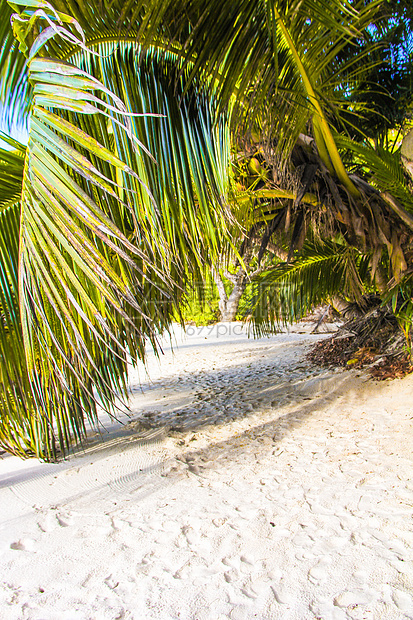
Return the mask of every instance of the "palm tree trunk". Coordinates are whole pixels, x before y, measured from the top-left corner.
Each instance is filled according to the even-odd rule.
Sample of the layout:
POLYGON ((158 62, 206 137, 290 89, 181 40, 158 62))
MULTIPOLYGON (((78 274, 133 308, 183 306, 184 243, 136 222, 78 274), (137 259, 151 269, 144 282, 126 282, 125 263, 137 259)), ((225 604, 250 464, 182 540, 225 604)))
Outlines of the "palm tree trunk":
POLYGON ((236 316, 241 298, 245 290, 247 281, 244 272, 242 272, 242 276, 239 280, 234 286, 231 293, 227 299, 225 311, 222 315, 221 320, 225 322, 228 321, 234 321, 236 316))
POLYGON ((218 290, 219 298, 219 309, 221 317, 225 315, 227 306, 228 298, 224 284, 224 283, 218 270, 212 268, 212 274, 216 285, 218 290))
POLYGON ((240 268, 236 275, 228 274, 233 285, 233 287, 229 295, 227 294, 223 280, 219 272, 214 269, 213 274, 214 280, 217 286, 219 297, 219 308, 221 321, 226 322, 234 321, 236 316, 241 298, 245 290, 247 282, 245 271, 240 268))

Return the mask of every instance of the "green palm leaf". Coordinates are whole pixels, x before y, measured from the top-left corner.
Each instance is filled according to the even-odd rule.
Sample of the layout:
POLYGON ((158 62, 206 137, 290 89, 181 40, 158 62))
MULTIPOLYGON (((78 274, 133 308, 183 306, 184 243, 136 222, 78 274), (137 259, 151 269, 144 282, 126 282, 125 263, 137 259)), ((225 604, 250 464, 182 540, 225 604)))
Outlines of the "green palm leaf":
POLYGON ((279 323, 292 323, 301 319, 315 306, 338 294, 349 299, 356 299, 360 297, 369 278, 368 268, 370 256, 346 245, 323 240, 322 242, 306 242, 299 256, 290 263, 281 263, 263 273, 254 285, 256 291, 252 306, 252 313, 254 321, 254 334, 261 335, 267 333, 279 323))
POLYGON ((0 149, 0 209, 1 211, 15 204, 20 200, 24 165, 24 160, 26 149, 23 145, 2 132, 0 132, 0 139, 8 144, 12 150, 0 149))
MULTIPOLYGON (((320 154, 344 182, 357 192, 343 169, 323 108, 324 99, 332 106, 338 97, 342 102, 344 92, 352 82, 354 59, 340 61, 341 52, 350 45, 355 45, 373 19, 378 9, 377 3, 355 3, 338 0, 329 3, 310 0, 287 2, 279 0, 254 3, 244 0, 228 3, 217 3, 212 0, 188 0, 179 7, 172 3, 163 2, 137 3, 145 13, 141 27, 141 38, 149 44, 157 45, 173 33, 173 41, 185 42, 186 60, 190 79, 201 76, 216 89, 221 105, 234 105, 234 122, 246 121, 250 123, 267 124, 267 130, 277 137, 281 153, 288 156, 299 134, 312 116, 320 154), (336 77, 339 70, 342 80, 338 90, 336 77)), ((359 62, 354 71, 359 73, 363 62, 359 62)))
MULTIPOLYGON (((121 211, 127 209, 113 189, 113 178, 118 170, 125 172, 137 183, 136 173, 98 141, 58 114, 72 107, 72 102, 52 94, 45 110, 43 92, 39 96, 36 88, 45 74, 50 85, 56 84, 56 92, 66 81, 67 66, 40 58, 30 63, 30 77, 34 90, 31 127, 23 181, 20 244, 20 307, 24 344, 33 393, 40 415, 57 429, 61 447, 68 447, 70 426, 78 440, 84 431, 83 413, 96 420, 96 392, 105 408, 112 412, 117 391, 123 394, 128 353, 143 355, 145 335, 155 339, 144 288, 155 285, 163 301, 169 300, 169 284, 165 289, 165 279, 153 260, 127 238, 124 224, 116 221, 121 211), (68 141, 72 142, 69 149, 62 145, 68 141)), ((73 67, 70 71, 72 77, 80 75, 89 87, 99 88, 98 81, 89 79, 73 67)), ((47 437, 42 436, 42 442, 48 443, 45 456, 50 457, 54 449, 48 438, 54 431, 49 428, 47 437)), ((74 108, 89 111, 85 100, 73 104, 74 108)), ((160 314, 155 307, 150 314, 160 314)))
MULTIPOLYGON (((224 210, 228 161, 228 123, 218 119, 213 106, 194 84, 186 94, 182 76, 179 99, 169 64, 152 57, 145 61, 153 66, 150 79, 140 65, 142 61, 131 44, 105 55, 104 44, 92 60, 82 55, 72 56, 72 64, 34 54, 28 65, 32 96, 29 142, 24 163, 21 154, 6 154, 4 170, 14 157, 20 165, 19 175, 12 173, 14 194, 8 192, 6 175, 2 195, 12 201, 21 193, 19 208, 20 232, 18 260, 19 284, 12 290, 17 320, 13 332, 20 343, 19 358, 25 383, 13 410, 14 438, 8 440, 9 417, 2 413, 0 439, 6 449, 50 459, 69 447, 73 438, 79 441, 86 431, 85 418, 97 422, 98 404, 113 415, 118 396, 126 396, 126 372, 129 359, 143 358, 147 340, 156 347, 157 335, 179 311, 178 305, 188 273, 199 270, 208 253, 213 261, 225 233, 224 210), (156 163, 136 135, 145 141, 158 158, 156 163)), ((40 49, 28 30, 24 30, 20 45, 40 49)), ((60 13, 56 19, 62 24, 74 22, 60 13)), ((46 40, 46 47, 53 48, 54 40, 46 40)), ((24 7, 19 17, 24 21, 26 14, 24 7)))
MULTIPOLYGON (((336 141, 339 147, 352 155, 352 162, 354 170, 358 172, 361 170, 369 179, 369 181, 377 190, 383 194, 390 194, 401 203, 403 209, 409 212, 405 215, 413 214, 413 196, 406 180, 401 160, 401 153, 399 148, 396 152, 391 152, 381 147, 374 149, 370 144, 361 144, 344 136, 336 136, 336 141)), ((413 225, 413 218, 408 217, 406 222, 411 228, 413 225)))
POLYGON ((19 50, 18 44, 14 38, 11 21, 13 10, 6 0, 0 0, 0 12, 1 16, 0 33, 0 117, 5 123, 9 127, 15 123, 20 124, 26 124, 27 115, 29 106, 28 101, 27 60, 19 50))

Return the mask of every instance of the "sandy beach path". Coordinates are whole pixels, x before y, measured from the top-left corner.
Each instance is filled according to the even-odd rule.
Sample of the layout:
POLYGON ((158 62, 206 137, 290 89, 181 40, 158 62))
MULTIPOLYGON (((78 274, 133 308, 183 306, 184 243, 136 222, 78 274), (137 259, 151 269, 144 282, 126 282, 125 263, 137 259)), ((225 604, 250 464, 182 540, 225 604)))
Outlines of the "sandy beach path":
POLYGON ((344 620, 413 619, 413 377, 378 383, 355 371, 331 371, 312 366, 305 359, 306 350, 320 337, 305 333, 285 333, 257 340, 249 339, 239 324, 218 325, 212 328, 189 328, 186 335, 176 328, 174 355, 167 340, 163 343, 165 355, 158 361, 151 352, 148 358, 148 376, 142 366, 131 374, 130 419, 123 415, 124 425, 106 420, 100 443, 92 435, 88 446, 59 464, 44 464, 7 457, 0 458, 0 618, 6 620, 344 620))

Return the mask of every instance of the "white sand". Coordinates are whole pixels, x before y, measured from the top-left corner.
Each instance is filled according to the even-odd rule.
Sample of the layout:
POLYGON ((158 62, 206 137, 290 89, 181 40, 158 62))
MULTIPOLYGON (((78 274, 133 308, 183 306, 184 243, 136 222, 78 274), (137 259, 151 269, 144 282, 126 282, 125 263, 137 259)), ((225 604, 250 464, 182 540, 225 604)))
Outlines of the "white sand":
POLYGON ((44 464, 7 457, 0 460, 0 618, 42 620, 219 620, 392 619, 413 618, 413 461, 413 376, 391 382, 376 383, 353 371, 326 371, 304 362, 304 353, 318 336, 294 333, 254 341, 241 334, 239 325, 229 323, 188 337, 173 357, 167 345, 160 366, 152 354, 149 359, 150 381, 140 372, 144 393, 140 393, 137 375, 132 378, 132 424, 109 424, 104 439, 60 464, 44 464))

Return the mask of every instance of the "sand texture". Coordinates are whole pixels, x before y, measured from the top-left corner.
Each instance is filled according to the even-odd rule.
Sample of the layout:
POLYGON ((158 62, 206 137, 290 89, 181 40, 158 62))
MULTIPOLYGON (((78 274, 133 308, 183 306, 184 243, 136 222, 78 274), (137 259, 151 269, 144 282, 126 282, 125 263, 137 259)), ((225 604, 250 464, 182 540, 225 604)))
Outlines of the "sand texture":
POLYGON ((306 363, 305 352, 320 336, 295 331, 257 340, 249 339, 238 324, 222 324, 212 328, 190 328, 187 337, 177 327, 175 355, 166 339, 161 360, 149 353, 147 377, 143 367, 131 373, 131 419, 124 424, 106 422, 100 443, 93 434, 85 448, 59 464, 43 464, 4 456, 0 461, 0 618, 6 620, 344 620, 413 619, 413 376, 377 384, 361 372, 326 370, 306 363))

